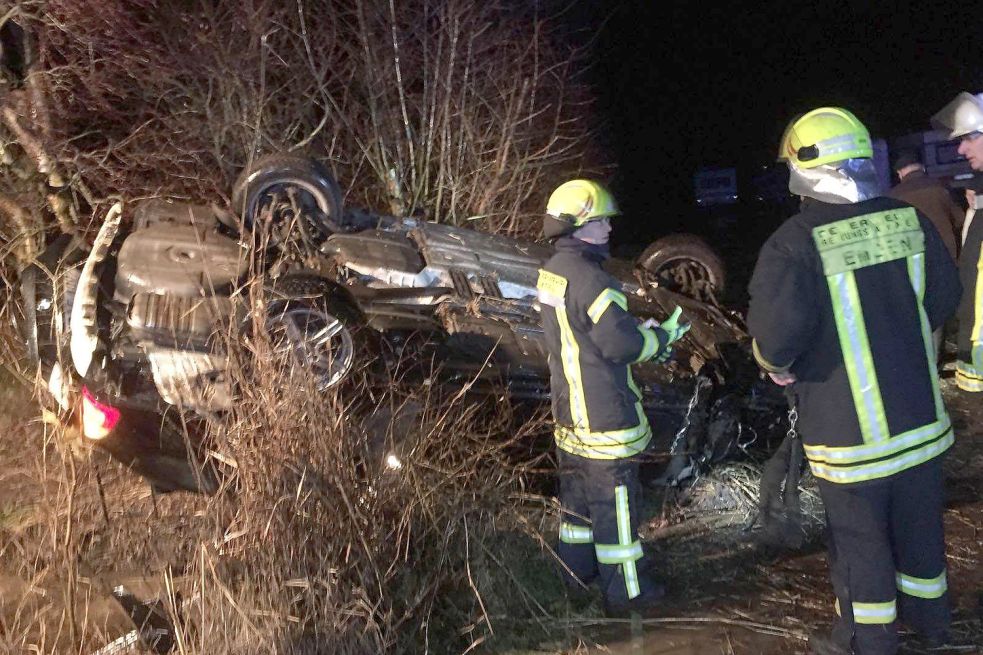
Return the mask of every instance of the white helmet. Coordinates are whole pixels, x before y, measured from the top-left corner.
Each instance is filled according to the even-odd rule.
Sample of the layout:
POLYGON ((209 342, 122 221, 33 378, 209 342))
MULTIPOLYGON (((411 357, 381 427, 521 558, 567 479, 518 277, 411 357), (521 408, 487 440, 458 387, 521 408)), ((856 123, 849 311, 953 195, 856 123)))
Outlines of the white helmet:
POLYGON ((983 94, 974 95, 967 92, 961 92, 948 104, 931 118, 931 123, 934 128, 948 131, 948 138, 955 139, 976 132, 983 132, 983 94))

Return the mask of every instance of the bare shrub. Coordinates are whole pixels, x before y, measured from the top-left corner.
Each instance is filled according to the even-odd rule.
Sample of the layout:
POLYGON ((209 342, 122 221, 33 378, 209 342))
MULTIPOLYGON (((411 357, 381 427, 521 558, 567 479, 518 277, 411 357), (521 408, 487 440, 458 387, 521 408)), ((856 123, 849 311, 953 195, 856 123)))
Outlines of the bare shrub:
POLYGON ((192 638, 196 652, 235 652, 244 645, 267 652, 451 652, 486 638, 494 629, 483 597, 503 584, 503 573, 480 580, 472 567, 507 532, 518 528, 515 496, 529 481, 531 437, 542 431, 541 415, 523 424, 507 403, 492 407, 437 384, 375 383, 324 394, 315 391, 314 382, 270 352, 268 344, 257 334, 248 366, 239 370, 243 398, 215 438, 234 454, 238 467, 234 494, 220 498, 212 516, 219 519, 220 550, 203 549, 198 563, 203 607, 187 613, 203 617, 192 638), (229 635, 242 635, 243 643, 230 643, 229 635), (469 636, 457 637, 468 624, 473 626, 469 636), (379 421, 363 421, 368 411, 379 421), (215 569, 219 553, 226 565, 215 569))
POLYGON ((163 194, 210 200, 222 195, 236 173, 261 151, 303 148, 328 158, 338 178, 351 186, 350 198, 398 214, 427 213, 435 220, 458 223, 473 221, 487 230, 532 234, 548 187, 585 167, 589 130, 583 118, 589 105, 585 86, 577 82, 581 54, 562 43, 549 16, 515 3, 456 0, 448 2, 365 0, 285 3, 259 0, 242 3, 195 2, 185 6, 136 0, 112 0, 93 6, 69 0, 21 2, 13 14, 32 34, 33 65, 24 83, 3 101, 4 123, 22 167, 40 176, 22 213, 1 210, 11 216, 56 216, 63 229, 87 220, 87 208, 114 193, 132 197, 163 194))

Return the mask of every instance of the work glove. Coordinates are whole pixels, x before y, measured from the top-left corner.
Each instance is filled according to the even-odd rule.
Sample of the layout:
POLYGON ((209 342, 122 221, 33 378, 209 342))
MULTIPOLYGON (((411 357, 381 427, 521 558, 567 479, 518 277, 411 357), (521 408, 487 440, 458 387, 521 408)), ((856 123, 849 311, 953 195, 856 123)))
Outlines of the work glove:
POLYGON ((691 324, 687 322, 679 323, 679 320, 682 314, 682 309, 677 306, 674 311, 667 320, 657 326, 667 333, 668 337, 667 345, 670 345, 680 339, 691 328, 691 324))
POLYGON ((646 320, 643 324, 644 327, 661 329, 667 336, 665 347, 661 353, 654 359, 661 364, 669 360, 674 350, 670 347, 691 329, 691 324, 687 322, 680 323, 679 319, 682 315, 682 310, 678 305, 668 319, 660 323, 651 318, 646 320))

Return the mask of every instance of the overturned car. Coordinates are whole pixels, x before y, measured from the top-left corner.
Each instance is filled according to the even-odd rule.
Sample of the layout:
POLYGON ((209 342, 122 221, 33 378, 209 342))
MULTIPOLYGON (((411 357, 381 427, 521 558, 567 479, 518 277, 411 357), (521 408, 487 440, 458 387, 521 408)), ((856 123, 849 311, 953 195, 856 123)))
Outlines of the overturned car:
MULTIPOLYGON (((189 413, 218 420, 236 401, 236 388, 227 370, 234 344, 220 335, 246 335, 258 324, 294 366, 306 368, 320 391, 341 386, 370 360, 376 365, 409 350, 428 353, 439 365, 439 379, 477 393, 506 391, 518 399, 548 398, 548 369, 536 293, 537 270, 551 254, 551 247, 409 217, 392 217, 343 207, 338 185, 322 166, 306 158, 276 154, 261 160, 242 173, 233 190, 233 211, 156 199, 111 209, 91 247, 64 235, 21 275, 21 328, 29 354, 42 373, 60 417, 78 422, 84 437, 148 479, 159 490, 185 489, 210 493, 217 489, 223 457, 174 416, 189 413), (260 303, 245 290, 247 281, 259 278, 263 291, 260 303)), ((771 412, 784 401, 759 381, 740 316, 717 305, 713 295, 723 284, 723 266, 709 248, 695 238, 677 234, 651 244, 636 262, 610 260, 635 316, 663 319, 678 305, 692 326, 669 365, 641 364, 634 369, 646 412, 662 415, 653 423, 671 428, 660 448, 675 456, 662 478, 672 483, 734 450, 749 412, 771 412)))

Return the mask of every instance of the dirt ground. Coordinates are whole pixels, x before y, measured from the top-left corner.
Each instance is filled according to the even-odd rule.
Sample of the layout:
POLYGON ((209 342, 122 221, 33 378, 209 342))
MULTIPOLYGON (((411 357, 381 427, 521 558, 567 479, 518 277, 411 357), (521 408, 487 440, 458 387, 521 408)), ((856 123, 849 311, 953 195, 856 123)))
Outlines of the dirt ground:
MULTIPOLYGON (((604 646, 597 647, 596 652, 623 655, 638 653, 668 655, 711 654, 760 655, 806 653, 806 635, 829 624, 835 616, 821 529, 814 527, 808 544, 800 553, 767 552, 742 531, 744 522, 740 516, 720 515, 716 527, 700 529, 695 523, 687 530, 650 530, 646 540, 670 589, 665 618, 605 627, 604 646)), ((905 634, 901 653, 983 653, 983 472, 983 399, 958 390, 951 379, 951 370, 944 373, 943 388, 957 436, 956 446, 946 457, 948 503, 945 515, 950 591, 954 608, 953 647, 929 651, 921 649, 905 634)))
MULTIPOLYGON (((76 639, 63 618, 71 612, 92 636, 90 643, 106 643, 133 628, 108 593, 120 583, 141 597, 161 596, 191 555, 181 544, 214 541, 214 535, 202 534, 196 520, 208 502, 182 493, 154 498, 137 478, 95 456, 76 469, 63 465, 56 434, 41 424, 25 389, 4 378, 0 391, 0 644, 34 642, 48 645, 42 652, 63 652, 60 646, 76 639), (83 504, 94 525, 66 529, 64 507, 67 501, 83 504), (112 521, 113 530, 99 529, 105 520, 112 521), (98 489, 105 490, 105 514, 98 489), (65 575, 73 576, 74 584, 66 584, 65 575)), ((805 654, 807 635, 834 619, 821 530, 813 524, 807 545, 798 553, 762 549, 744 528, 750 518, 746 512, 706 512, 690 520, 662 522, 659 498, 648 498, 650 519, 642 531, 646 546, 670 592, 660 618, 616 621, 601 619, 596 594, 580 606, 560 604, 548 622, 551 635, 523 653, 698 654, 805 654)), ((948 479, 947 526, 950 588, 955 611, 956 648, 930 652, 983 653, 983 430, 983 401, 962 392, 947 378, 943 386, 957 432, 957 445, 947 458, 948 479)), ((906 638, 903 653, 926 653, 906 638)), ((488 652, 503 652, 492 643, 488 652)))

